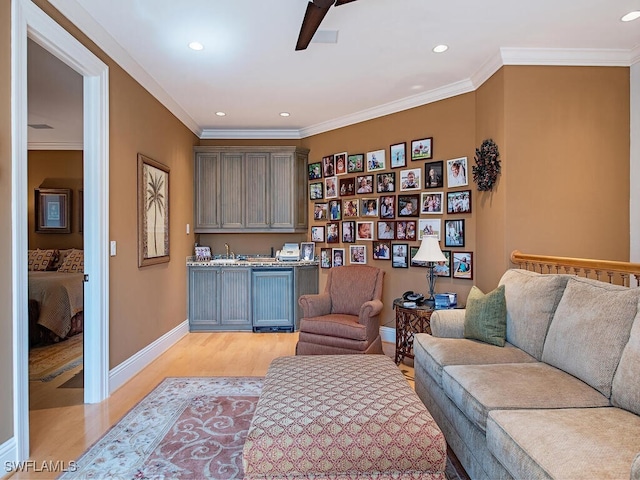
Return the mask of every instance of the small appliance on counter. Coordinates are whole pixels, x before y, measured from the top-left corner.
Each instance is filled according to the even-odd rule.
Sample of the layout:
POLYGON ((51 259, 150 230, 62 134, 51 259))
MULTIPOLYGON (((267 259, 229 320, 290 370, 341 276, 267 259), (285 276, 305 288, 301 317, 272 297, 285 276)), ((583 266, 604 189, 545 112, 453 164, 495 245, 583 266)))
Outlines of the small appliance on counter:
POLYGON ((300 258, 300 249, 299 244, 293 243, 285 243, 281 250, 276 251, 276 258, 281 261, 298 261, 300 258))

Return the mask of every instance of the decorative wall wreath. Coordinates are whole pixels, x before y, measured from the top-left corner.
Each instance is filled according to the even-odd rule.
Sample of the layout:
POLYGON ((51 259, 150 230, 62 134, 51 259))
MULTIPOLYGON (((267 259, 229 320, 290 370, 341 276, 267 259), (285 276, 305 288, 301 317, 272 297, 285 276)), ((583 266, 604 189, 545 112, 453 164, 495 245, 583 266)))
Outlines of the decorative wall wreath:
POLYGON ((491 139, 485 139, 476 151, 474 158, 476 165, 472 166, 473 178, 479 191, 488 191, 492 190, 494 185, 501 170, 498 147, 496 143, 491 139))

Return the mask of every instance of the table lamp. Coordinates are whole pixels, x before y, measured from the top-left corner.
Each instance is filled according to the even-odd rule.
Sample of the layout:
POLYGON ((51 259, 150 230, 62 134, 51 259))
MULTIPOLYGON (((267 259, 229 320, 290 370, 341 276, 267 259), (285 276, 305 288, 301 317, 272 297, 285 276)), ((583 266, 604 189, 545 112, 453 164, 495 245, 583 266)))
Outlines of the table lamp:
POLYGON ((416 254, 413 258, 413 261, 417 262, 426 263, 429 270, 427 277, 429 284, 429 297, 424 303, 432 307, 435 305, 435 298, 434 294, 435 288, 435 277, 434 270, 436 262, 446 262, 446 258, 442 252, 439 245, 438 237, 434 235, 426 235, 422 237, 422 242, 416 254))

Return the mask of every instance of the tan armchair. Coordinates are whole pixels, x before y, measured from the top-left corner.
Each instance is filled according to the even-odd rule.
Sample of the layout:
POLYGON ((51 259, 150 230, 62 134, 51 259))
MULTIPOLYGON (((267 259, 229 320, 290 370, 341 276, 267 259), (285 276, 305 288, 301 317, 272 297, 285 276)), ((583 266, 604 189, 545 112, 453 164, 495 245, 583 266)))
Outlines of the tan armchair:
POLYGON ((382 354, 382 344, 379 332, 379 317, 383 307, 382 294, 384 271, 378 268, 364 265, 351 265, 330 269, 324 293, 315 295, 302 295, 298 301, 303 311, 303 317, 300 322, 299 339, 296 348, 296 355, 329 354, 346 354, 373 353, 382 354))

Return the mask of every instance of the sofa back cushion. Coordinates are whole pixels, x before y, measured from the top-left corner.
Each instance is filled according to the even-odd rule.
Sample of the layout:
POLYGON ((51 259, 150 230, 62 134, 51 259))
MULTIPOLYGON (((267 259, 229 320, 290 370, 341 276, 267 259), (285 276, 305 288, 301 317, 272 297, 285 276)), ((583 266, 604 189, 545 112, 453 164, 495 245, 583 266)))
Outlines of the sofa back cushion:
POLYGON ((610 398, 613 377, 624 349, 629 339, 631 327, 637 312, 640 289, 633 289, 573 276, 569 280, 551 323, 544 346, 542 360, 580 379, 605 395, 610 398))
POLYGON ((569 276, 558 274, 542 274, 520 269, 510 269, 502 277, 498 285, 504 285, 507 313, 507 320, 506 341, 518 347, 537 359, 541 359, 546 335, 550 324, 563 292, 569 276))
MULTIPOLYGON (((619 407, 640 415, 640 311, 636 316, 631 329, 629 341, 624 349, 613 380, 611 400, 612 404, 619 407)), ((640 473, 640 460, 638 465, 640 473)))

